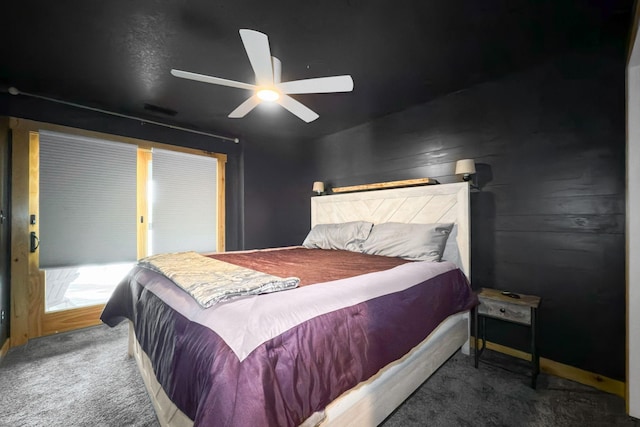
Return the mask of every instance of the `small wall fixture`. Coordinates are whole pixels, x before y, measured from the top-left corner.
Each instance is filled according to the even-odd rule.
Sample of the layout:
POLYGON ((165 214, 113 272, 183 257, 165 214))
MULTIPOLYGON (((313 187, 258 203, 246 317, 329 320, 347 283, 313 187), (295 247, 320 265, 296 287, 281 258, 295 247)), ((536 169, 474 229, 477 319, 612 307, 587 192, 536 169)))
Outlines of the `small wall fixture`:
POLYGON ((457 161, 455 169, 455 175, 462 175, 463 181, 467 181, 471 180, 471 175, 476 174, 475 163, 473 159, 463 159, 457 161))
POLYGON ((313 192, 315 192, 318 196, 322 194, 324 191, 324 184, 323 182, 316 181, 313 185, 313 192))

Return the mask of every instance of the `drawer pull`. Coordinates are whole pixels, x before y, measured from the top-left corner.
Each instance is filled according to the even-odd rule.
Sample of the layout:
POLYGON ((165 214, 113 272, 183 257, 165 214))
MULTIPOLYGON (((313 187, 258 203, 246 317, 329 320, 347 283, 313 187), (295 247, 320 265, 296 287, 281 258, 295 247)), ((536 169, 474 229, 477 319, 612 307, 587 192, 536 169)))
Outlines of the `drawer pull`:
POLYGON ((505 313, 505 309, 504 308, 500 308, 499 312, 500 310, 500 313, 505 313))

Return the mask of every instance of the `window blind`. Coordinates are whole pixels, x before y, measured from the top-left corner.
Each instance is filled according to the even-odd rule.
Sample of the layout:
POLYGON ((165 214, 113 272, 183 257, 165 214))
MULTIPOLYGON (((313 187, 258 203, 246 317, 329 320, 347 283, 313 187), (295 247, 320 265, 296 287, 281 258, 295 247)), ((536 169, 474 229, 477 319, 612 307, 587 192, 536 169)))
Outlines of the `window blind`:
POLYGON ((217 248, 217 159, 211 157, 157 149, 153 149, 152 167, 151 236, 150 253, 154 254, 169 252, 193 251, 200 252, 214 252, 217 248))
POLYGON ((127 261, 135 261, 137 257, 136 216, 136 175, 137 147, 133 145, 40 130, 40 216, 39 220, 40 244, 40 267, 72 266, 127 261))

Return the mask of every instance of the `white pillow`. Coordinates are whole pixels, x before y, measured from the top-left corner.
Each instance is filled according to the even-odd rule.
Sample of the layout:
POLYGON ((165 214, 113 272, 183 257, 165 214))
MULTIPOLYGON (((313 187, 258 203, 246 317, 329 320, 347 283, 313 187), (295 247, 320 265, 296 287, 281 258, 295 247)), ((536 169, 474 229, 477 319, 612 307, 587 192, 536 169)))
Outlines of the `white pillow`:
POLYGON ((357 252, 361 252, 361 245, 368 237, 373 225, 371 222, 361 221, 350 222, 334 224, 319 224, 313 227, 303 242, 303 246, 309 248, 334 249, 347 250, 357 252))
POLYGON ((417 224, 410 224, 389 222, 374 225, 367 239, 362 245, 363 253, 377 255, 396 257, 417 261, 440 261, 449 235, 453 227, 453 223, 417 224))

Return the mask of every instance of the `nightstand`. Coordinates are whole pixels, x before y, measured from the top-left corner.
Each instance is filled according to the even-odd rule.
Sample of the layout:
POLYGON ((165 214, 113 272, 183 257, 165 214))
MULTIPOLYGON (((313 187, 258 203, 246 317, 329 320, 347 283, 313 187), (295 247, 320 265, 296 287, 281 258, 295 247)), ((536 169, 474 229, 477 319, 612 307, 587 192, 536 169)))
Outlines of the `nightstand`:
POLYGON ((532 365, 532 388, 536 388, 537 375, 539 374, 539 356, 537 350, 537 333, 536 329, 537 317, 537 310, 541 301, 540 297, 531 295, 517 294, 505 295, 502 291, 488 288, 482 288, 477 295, 480 303, 474 310, 475 352, 475 367, 478 368, 479 358, 486 345, 486 318, 488 317, 522 325, 528 326, 530 330, 532 365), (482 348, 479 348, 479 318, 481 318, 482 324, 482 348))

